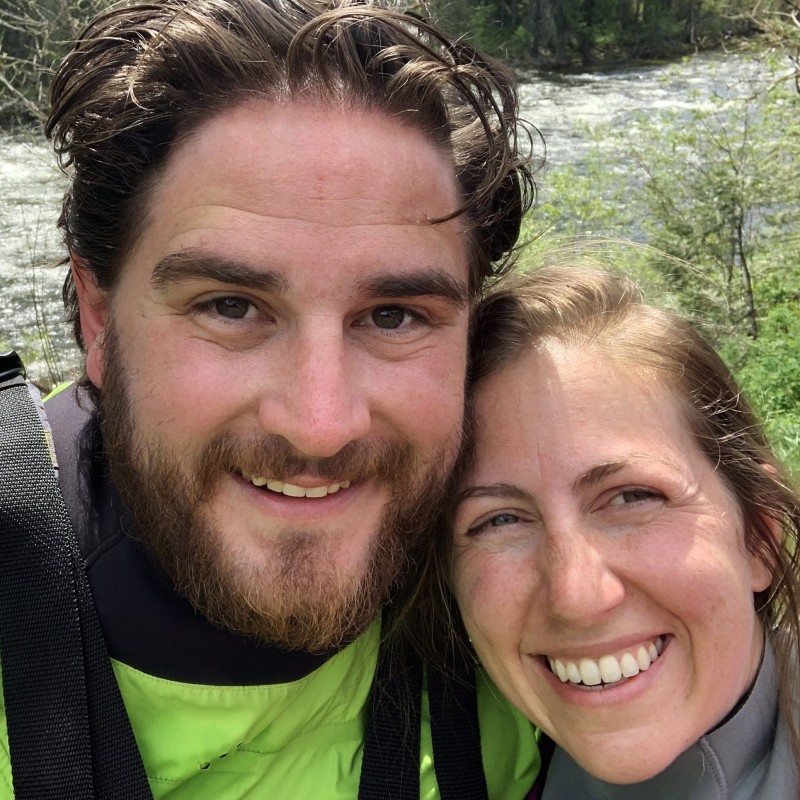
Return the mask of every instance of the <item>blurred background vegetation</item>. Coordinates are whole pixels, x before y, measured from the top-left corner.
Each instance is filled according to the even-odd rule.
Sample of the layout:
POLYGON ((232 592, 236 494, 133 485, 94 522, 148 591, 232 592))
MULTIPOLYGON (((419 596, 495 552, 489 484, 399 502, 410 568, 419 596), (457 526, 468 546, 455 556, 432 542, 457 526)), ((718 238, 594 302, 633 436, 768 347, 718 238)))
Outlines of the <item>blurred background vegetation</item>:
POLYGON ((0 0, 0 125, 7 127, 18 124, 41 121, 47 105, 47 97, 51 71, 86 24, 96 13, 110 6, 109 0, 0 0))
MULTIPOLYGON (((464 36, 484 50, 522 69, 536 67, 562 68, 655 59, 668 59, 706 49, 738 45, 751 39, 761 48, 778 49, 797 66, 800 55, 799 0, 420 0, 419 13, 431 13, 453 33, 464 36)), ((0 0, 0 124, 41 119, 45 105, 50 71, 90 18, 111 5, 110 0, 0 0)))
MULTIPOLYGON (((534 69, 583 69, 656 59, 675 59, 707 48, 749 48, 774 78, 757 88, 736 87, 691 110, 657 115, 644 113, 616 135, 614 167, 609 166, 608 131, 588 131, 598 144, 585 164, 545 169, 539 176, 540 202, 525 226, 528 264, 553 243, 571 238, 634 240, 638 246, 616 245, 616 261, 672 297, 683 312, 688 313, 720 349, 763 416, 779 453, 800 476, 800 57, 800 0, 433 0, 428 5, 449 28, 514 66, 522 76, 534 69)), ((88 19, 110 4, 105 0, 0 0, 0 127, 40 126, 46 106, 50 71, 88 19)))
POLYGON ((698 50, 719 47, 746 38, 766 38, 782 47, 792 49, 796 58, 800 31, 797 26, 798 4, 792 0, 431 0, 437 14, 454 31, 465 34, 487 51, 513 63, 564 66, 636 59, 666 59, 698 50))
POLYGON ((625 130, 593 129, 588 134, 597 143, 584 163, 547 170, 540 180, 540 203, 526 223, 527 258, 535 264, 537 251, 545 252, 561 239, 609 237, 601 246, 619 265, 634 273, 657 296, 671 299, 681 313, 689 316, 721 353, 760 412, 779 455, 800 477, 800 98, 791 69, 779 52, 763 55, 775 80, 757 91, 741 85, 695 109, 637 115, 625 130), (618 166, 620 154, 626 164, 622 171, 618 166), (613 165, 608 152, 615 151, 613 165))

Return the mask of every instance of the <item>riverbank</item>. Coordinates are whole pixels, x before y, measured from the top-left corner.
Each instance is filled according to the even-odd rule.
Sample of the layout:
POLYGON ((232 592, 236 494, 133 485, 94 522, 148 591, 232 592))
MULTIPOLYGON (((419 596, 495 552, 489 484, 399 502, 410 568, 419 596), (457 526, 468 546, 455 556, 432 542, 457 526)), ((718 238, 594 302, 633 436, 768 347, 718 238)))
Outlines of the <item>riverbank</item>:
POLYGON ((522 70, 584 70, 614 66, 628 68, 637 63, 667 61, 720 49, 728 50, 759 43, 759 38, 767 34, 773 47, 776 29, 788 26, 786 0, 766 0, 755 7, 733 0, 714 4, 683 0, 666 3, 661 0, 516 0, 509 2, 462 0, 429 0, 435 13, 448 29, 484 51, 522 70))
MULTIPOLYGON (((4 201, 0 206, 0 289, 3 299, 0 309, 0 346, 15 346, 25 351, 35 377, 47 380, 52 368, 42 357, 41 337, 42 319, 60 359, 52 379, 68 373, 76 357, 70 334, 59 321, 62 310, 60 292, 64 269, 32 268, 31 264, 54 263, 64 257, 55 224, 65 183, 42 131, 31 128, 0 136, 0 193, 4 201)), ((606 70, 529 73, 520 84, 520 97, 525 117, 538 128, 546 141, 548 172, 539 178, 546 202, 555 202, 550 174, 567 166, 581 167, 596 144, 588 129, 604 122, 618 129, 626 127, 636 110, 660 111, 691 108, 716 91, 718 66, 724 62, 723 76, 728 83, 747 77, 753 69, 746 59, 717 53, 707 53, 685 62, 640 65, 606 70)), ((622 173, 627 167, 624 153, 609 152, 608 170, 622 173)), ((544 219, 540 211, 535 212, 534 220, 544 219)))
MULTIPOLYGON (((493 20, 486 17, 486 10, 492 6, 484 2, 468 13, 463 11, 448 21, 448 15, 461 7, 457 2, 439 11, 446 25, 457 34, 510 66, 523 81, 539 73, 563 75, 589 71, 595 72, 623 70, 663 65, 701 54, 752 52, 768 48, 772 43, 761 38, 762 31, 752 18, 731 19, 717 16, 693 23, 657 18, 647 23, 604 26, 581 26, 574 32, 567 26, 542 36, 535 35, 524 23, 502 22, 502 15, 493 20)), ((56 64, 63 54, 63 46, 51 44, 48 54, 35 52, 36 57, 30 59, 21 45, 19 58, 7 57, 0 70, 0 132, 11 135, 40 128, 46 115, 49 68, 40 67, 35 75, 16 63, 56 64)), ((28 47, 34 52, 43 45, 32 40, 28 47)), ((102 0, 93 0, 96 7, 102 0)))
POLYGON ((756 54, 769 50, 769 43, 761 38, 757 30, 744 34, 724 35, 693 42, 683 41, 669 42, 655 50, 640 47, 637 43, 600 43, 593 45, 590 54, 571 52, 565 55, 548 52, 542 53, 537 57, 527 56, 515 57, 509 54, 501 54, 501 59, 510 66, 521 79, 537 73, 564 75, 587 72, 603 72, 662 66, 700 55, 731 54, 756 54))
MULTIPOLYGON (((743 209, 747 214, 741 244, 752 275, 759 335, 757 340, 745 333, 728 333, 736 324, 720 320, 721 340, 728 359, 767 419, 778 451, 800 475, 800 364, 785 353, 800 352, 800 241, 789 236, 800 213, 800 184, 784 177, 800 166, 800 97, 791 92, 789 82, 776 79, 792 65, 755 61, 742 55, 714 52, 668 64, 639 63, 621 68, 529 73, 518 87, 524 116, 539 129, 547 145, 546 168, 539 173, 540 203, 526 224, 526 238, 534 240, 544 232, 633 239, 661 247, 695 265, 678 277, 677 290, 701 320, 715 320, 739 304, 737 285, 717 277, 735 221, 727 210, 743 209), (678 199, 678 214, 665 219, 657 206, 643 203, 650 174, 668 182, 667 199, 678 199), (705 230, 714 236, 697 238, 705 230), (663 239, 674 230, 674 240, 663 239)), ((32 268, 33 262, 56 262, 65 256, 55 224, 65 184, 44 137, 29 131, 22 135, 0 137, 0 290, 0 348, 12 346, 23 351, 33 377, 45 384, 70 374, 78 356, 69 331, 61 321, 64 268, 32 268)), ((731 277, 741 273, 738 262, 731 277)))

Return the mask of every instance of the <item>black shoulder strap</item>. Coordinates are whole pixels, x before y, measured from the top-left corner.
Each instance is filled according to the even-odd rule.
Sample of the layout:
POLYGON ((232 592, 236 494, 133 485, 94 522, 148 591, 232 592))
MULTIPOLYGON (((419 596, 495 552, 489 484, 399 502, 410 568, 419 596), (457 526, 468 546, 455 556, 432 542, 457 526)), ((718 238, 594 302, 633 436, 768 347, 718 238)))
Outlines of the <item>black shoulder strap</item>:
MULTIPOLYGON (((358 800, 420 800, 420 733, 423 674, 422 664, 410 648, 398 646, 389 648, 382 643, 368 702, 365 737, 358 800)), ((384 613, 384 630, 387 626, 387 615, 384 613)))
POLYGON ((470 665, 461 676, 446 676, 437 670, 428 669, 427 676, 434 760, 434 766, 442 800, 487 800, 488 792, 483 765, 474 668, 470 665))
MULTIPOLYGON (((395 645, 390 648, 382 645, 369 699, 360 786, 358 800, 419 800, 421 702, 423 685, 423 666, 418 656, 407 646, 395 645)), ((441 800, 488 800, 488 794, 483 767, 474 672, 470 670, 463 675, 450 677, 429 669, 427 675, 434 767, 441 800)))
POLYGON ((0 354, 0 657, 15 800, 153 800, 108 656, 79 550, 59 488, 39 415, 24 380, 24 371, 16 353, 0 354))

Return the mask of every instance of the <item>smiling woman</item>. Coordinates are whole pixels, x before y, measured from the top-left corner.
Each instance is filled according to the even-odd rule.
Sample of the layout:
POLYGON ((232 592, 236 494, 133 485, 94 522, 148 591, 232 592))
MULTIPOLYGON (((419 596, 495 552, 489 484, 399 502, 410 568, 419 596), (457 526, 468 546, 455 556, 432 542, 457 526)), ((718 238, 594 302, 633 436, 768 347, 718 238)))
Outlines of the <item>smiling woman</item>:
POLYGON ((575 267, 547 267, 502 288, 484 301, 478 313, 473 359, 474 451, 463 467, 452 523, 453 536, 437 553, 443 580, 452 586, 471 645, 497 685, 557 746, 544 783, 530 797, 562 798, 788 799, 798 797, 798 615, 800 502, 771 453, 759 425, 722 361, 686 321, 644 304, 634 284, 609 272, 575 267))

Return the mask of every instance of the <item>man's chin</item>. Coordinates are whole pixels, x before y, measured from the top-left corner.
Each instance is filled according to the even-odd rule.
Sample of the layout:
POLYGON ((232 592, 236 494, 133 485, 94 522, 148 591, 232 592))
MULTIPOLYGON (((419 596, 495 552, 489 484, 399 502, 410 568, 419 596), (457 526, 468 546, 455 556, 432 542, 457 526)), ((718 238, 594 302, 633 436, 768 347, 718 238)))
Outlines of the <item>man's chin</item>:
MULTIPOLYGON (((298 551, 287 558, 285 552, 271 567, 279 564, 283 568, 226 567, 224 560, 215 562, 200 581, 183 574, 176 576, 176 585, 198 611, 213 624, 240 635, 255 637, 260 641, 284 649, 323 652, 342 647, 352 641, 367 629, 387 598, 396 569, 390 567, 398 559, 382 551, 383 564, 377 573, 374 556, 353 575, 340 576, 323 554, 317 552, 316 557, 298 551)), ((200 577, 194 570, 192 576, 200 577)))
POLYGON ((285 649, 323 652, 349 644, 369 627, 386 600, 406 558, 405 548, 389 519, 377 520, 374 531, 351 532, 327 531, 283 531, 279 537, 259 538, 238 527, 234 530, 220 524, 217 515, 198 514, 180 537, 151 527, 146 541, 177 589, 212 625, 285 649))

